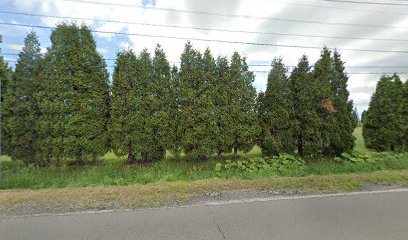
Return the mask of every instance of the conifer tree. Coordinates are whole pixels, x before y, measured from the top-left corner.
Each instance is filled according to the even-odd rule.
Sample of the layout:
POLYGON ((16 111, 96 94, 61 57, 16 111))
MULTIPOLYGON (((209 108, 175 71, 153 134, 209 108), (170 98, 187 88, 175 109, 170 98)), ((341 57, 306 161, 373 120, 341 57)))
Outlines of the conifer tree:
POLYGON ((233 121, 234 104, 233 100, 234 88, 233 81, 231 81, 230 76, 228 59, 225 57, 218 57, 216 64, 216 77, 215 75, 213 86, 215 90, 213 92, 213 99, 215 107, 216 118, 217 126, 217 143, 218 159, 222 159, 222 153, 230 153, 234 142, 233 127, 234 119, 233 121))
POLYGON ((36 132, 34 126, 39 116, 38 105, 33 96, 35 92, 39 90, 38 87, 42 66, 42 58, 40 46, 36 33, 32 31, 27 36, 24 41, 24 46, 19 56, 12 79, 9 84, 5 104, 6 109, 8 109, 7 130, 11 137, 10 142, 12 151, 9 154, 13 160, 19 159, 27 163, 36 163, 36 149, 38 146, 38 137, 36 132))
POLYGON ((291 153, 293 149, 293 146, 291 136, 291 117, 292 105, 289 97, 290 93, 289 82, 286 75, 287 70, 281 58, 275 58, 271 63, 272 68, 270 72, 269 72, 267 85, 262 104, 263 114, 260 116, 261 120, 260 126, 264 129, 263 133, 265 136, 264 142, 260 148, 264 151, 263 155, 269 156, 278 155, 283 152, 291 153))
POLYGON ((152 134, 157 139, 158 145, 156 150, 159 154, 157 160, 159 160, 164 157, 165 149, 170 149, 174 148, 174 143, 176 140, 176 135, 174 132, 176 122, 171 113, 175 110, 175 97, 173 92, 174 88, 172 81, 170 65, 164 52, 160 45, 157 45, 153 59, 153 73, 151 85, 151 88, 153 100, 153 113, 152 111, 153 130, 152 134))
POLYGON ((317 107, 317 112, 319 116, 319 125, 320 125, 318 134, 320 135, 322 145, 321 146, 322 154, 325 156, 330 156, 334 155, 332 143, 333 143, 337 128, 335 114, 338 110, 334 107, 334 103, 335 93, 332 84, 332 80, 334 76, 334 72, 331 55, 332 55, 331 51, 325 47, 321 53, 320 59, 314 64, 313 74, 316 91, 316 97, 315 101, 320 104, 317 107))
POLYGON ((188 41, 181 56, 181 65, 179 75, 179 82, 180 119, 181 145, 188 159, 197 160, 204 160, 213 153, 216 148, 216 141, 214 141, 216 133, 216 124, 212 100, 212 88, 209 83, 215 74, 215 62, 208 50, 204 55, 204 59, 198 50, 193 49, 192 45, 188 41))
POLYGON ((234 141, 232 147, 234 150, 234 158, 238 158, 238 149, 245 151, 250 151, 253 147, 259 134, 259 129, 257 121, 256 108, 256 100, 257 94, 253 84, 255 78, 253 72, 249 71, 245 58, 240 56, 239 52, 234 52, 231 58, 230 69, 230 76, 233 86, 233 90, 231 94, 233 98, 233 104, 232 115, 234 120, 233 125, 233 131, 234 141))
POLYGON ((405 139, 407 122, 405 113, 407 108, 407 102, 404 98, 406 91, 402 82, 398 76, 395 74, 392 76, 382 76, 371 99, 364 121, 363 130, 363 136, 367 147, 380 151, 404 151, 406 148, 407 140, 405 139))
POLYGON ((162 159, 165 154, 165 149, 160 144, 159 139, 156 135, 157 133, 156 124, 153 118, 156 110, 154 91, 154 81, 153 79, 154 71, 151 57, 146 48, 140 54, 138 58, 139 63, 137 71, 137 75, 136 79, 137 83, 137 93, 140 98, 137 108, 138 108, 138 119, 137 124, 139 127, 138 134, 140 134, 140 140, 138 144, 142 155, 141 154, 142 161, 154 161, 162 159))
POLYGON ((6 99, 7 91, 11 76, 12 71, 7 65, 4 61, 3 57, 1 55, 0 58, 0 86, 1 90, 0 113, 1 131, 0 135, 1 145, 0 154, 2 155, 6 155, 10 154, 11 150, 11 146, 10 141, 11 137, 10 134, 7 129, 7 124, 9 117, 9 113, 8 115, 9 110, 5 105, 5 103, 4 103, 6 99))
POLYGON ((334 50, 332 60, 333 75, 331 81, 333 95, 332 102, 335 112, 331 114, 334 118, 334 124, 331 129, 330 148, 331 155, 340 156, 344 152, 349 152, 353 150, 355 143, 355 138, 353 135, 354 130, 358 123, 358 115, 353 113, 353 102, 349 98, 349 92, 347 88, 348 77, 345 71, 344 63, 341 59, 340 54, 334 50))
POLYGON ((170 110, 171 108, 170 117, 172 120, 170 130, 172 133, 172 139, 174 140, 171 145, 168 149, 175 155, 178 160, 182 151, 181 146, 181 139, 180 116, 179 112, 180 108, 180 84, 178 68, 173 65, 171 69, 171 92, 170 90, 171 98, 171 103, 170 110))
POLYGON ((317 110, 320 106, 315 97, 317 91, 312 74, 311 76, 309 62, 307 56, 303 55, 299 62, 290 75, 290 86, 291 98, 293 109, 291 119, 293 123, 292 137, 297 149, 297 153, 300 157, 315 156, 321 154, 321 140, 319 132, 319 121, 320 121, 317 110))
POLYGON ((109 129, 112 140, 112 147, 115 154, 121 156, 127 154, 127 162, 134 162, 140 154, 140 149, 136 147, 139 142, 137 131, 140 127, 137 124, 138 117, 137 116, 139 96, 137 95, 136 82, 136 71, 138 67, 138 64, 136 56, 131 50, 123 50, 117 54, 113 76, 111 114, 111 120, 109 129))
POLYGON ((49 160, 61 160, 65 158, 84 159, 95 159, 109 151, 107 128, 109 117, 109 81, 105 63, 101 56, 96 49, 96 44, 89 28, 83 24, 80 28, 74 24, 63 23, 58 25, 51 35, 51 46, 45 58, 45 64, 43 78, 41 82, 41 90, 37 94, 41 116, 37 124, 42 146, 41 153, 43 159, 49 160))

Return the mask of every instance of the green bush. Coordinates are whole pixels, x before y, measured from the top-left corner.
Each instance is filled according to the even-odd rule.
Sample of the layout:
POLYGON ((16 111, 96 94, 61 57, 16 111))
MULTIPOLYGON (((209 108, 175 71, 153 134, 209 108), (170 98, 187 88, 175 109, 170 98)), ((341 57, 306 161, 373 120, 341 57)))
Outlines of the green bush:
POLYGON ((250 173, 266 171, 271 172, 275 172, 279 174, 287 175, 284 173, 288 173, 295 170, 303 170, 306 166, 305 162, 301 159, 290 156, 280 156, 278 157, 265 158, 257 157, 251 158, 247 160, 240 160, 236 161, 226 160, 225 164, 217 163, 215 166, 214 170, 218 173, 230 171, 231 172, 246 172, 250 173))

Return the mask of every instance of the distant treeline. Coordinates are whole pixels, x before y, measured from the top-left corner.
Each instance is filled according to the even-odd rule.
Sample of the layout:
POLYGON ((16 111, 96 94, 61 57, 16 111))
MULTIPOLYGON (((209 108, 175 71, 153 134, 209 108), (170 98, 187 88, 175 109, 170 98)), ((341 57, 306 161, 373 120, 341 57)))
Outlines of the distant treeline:
MULTIPOLYGON (((303 56, 290 75, 281 58, 273 59, 265 92, 257 93, 253 85, 254 73, 249 70, 245 58, 235 51, 230 60, 221 55, 215 59, 209 49, 201 53, 188 42, 182 54, 180 68, 170 65, 162 48, 158 45, 152 55, 146 50, 137 55, 130 49, 118 51, 111 85, 105 62, 96 49, 96 44, 88 26, 63 23, 57 26, 51 35, 51 46, 43 57, 40 51, 40 45, 35 32, 29 33, 14 70, 9 69, 1 60, 2 119, 1 134, 2 153, 23 161, 39 165, 59 163, 65 159, 96 159, 112 149, 119 156, 127 156, 129 161, 157 161, 163 159, 167 150, 176 154, 184 152, 187 158, 193 160, 203 160, 216 153, 222 159, 222 154, 234 152, 236 157, 238 150, 248 151, 255 145, 261 146, 263 156, 272 156, 284 153, 297 154, 302 157, 333 157, 352 150, 354 146, 353 131, 357 123, 347 88, 348 77, 339 53, 326 48, 322 50, 320 58, 311 69, 307 56, 303 56)), ((374 121, 371 104, 365 122, 374 121)))

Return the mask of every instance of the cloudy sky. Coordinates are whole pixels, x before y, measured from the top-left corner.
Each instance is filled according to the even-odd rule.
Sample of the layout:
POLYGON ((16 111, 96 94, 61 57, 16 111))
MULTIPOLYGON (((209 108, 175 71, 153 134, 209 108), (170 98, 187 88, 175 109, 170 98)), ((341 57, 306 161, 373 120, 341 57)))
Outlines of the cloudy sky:
MULTIPOLYGON (((303 54, 307 54, 312 64, 319 58, 320 48, 326 46, 339 49, 346 64, 349 75, 349 89, 355 104, 360 112, 366 108, 380 75, 363 73, 383 73, 398 72, 404 79, 408 78, 408 1, 394 0, 381 1, 377 0, 336 1, 312 0, 171 0, 1 0, 0 5, 0 32, 3 36, 2 54, 18 53, 22 46, 24 37, 31 28, 27 27, 13 26, 7 24, 20 24, 53 27, 65 17, 75 18, 78 23, 85 22, 94 30, 99 52, 107 59, 113 59, 119 49, 129 47, 138 52, 145 48, 152 51, 158 42, 163 47, 170 61, 178 62, 187 39, 196 39, 191 41, 196 48, 203 50, 208 47, 212 50, 214 55, 224 55, 229 57, 235 50, 246 56, 250 65, 268 65, 274 57, 282 57, 287 66, 294 66, 303 54), (238 43, 227 43, 221 41, 227 41, 268 44, 266 45, 254 45, 238 43), (183 39, 168 38, 151 36, 169 36, 183 39), (357 50, 382 50, 380 51, 352 51, 357 50), (33 15, 18 15, 14 13, 21 13, 33 15), (203 41, 203 39, 220 41, 203 41), (318 47, 316 48, 299 48, 304 47, 318 47), (114 34, 118 32, 127 34, 114 34)), ((264 90, 266 86, 267 66, 250 66, 256 73, 255 87, 259 90, 264 90)), ((44 28, 33 28, 38 33, 43 50, 50 45, 49 37, 51 30, 44 28)), ((5 54, 5 58, 12 65, 18 56, 5 54)), ((115 61, 107 60, 110 72, 115 61)))

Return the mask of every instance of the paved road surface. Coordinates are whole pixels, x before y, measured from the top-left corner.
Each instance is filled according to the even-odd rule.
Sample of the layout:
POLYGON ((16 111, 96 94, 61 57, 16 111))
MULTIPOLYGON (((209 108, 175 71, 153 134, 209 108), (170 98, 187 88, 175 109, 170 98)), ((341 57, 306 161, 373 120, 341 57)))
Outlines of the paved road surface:
POLYGON ((337 239, 380 240, 408 239, 408 189, 381 192, 361 193, 346 195, 318 196, 290 199, 266 199, 241 203, 226 203, 202 206, 136 210, 134 211, 86 213, 58 216, 54 215, 42 216, 10 217, 0 217, 0 240, 19 239, 62 239, 173 239, 177 240, 192 239, 251 239, 314 239, 337 239))

